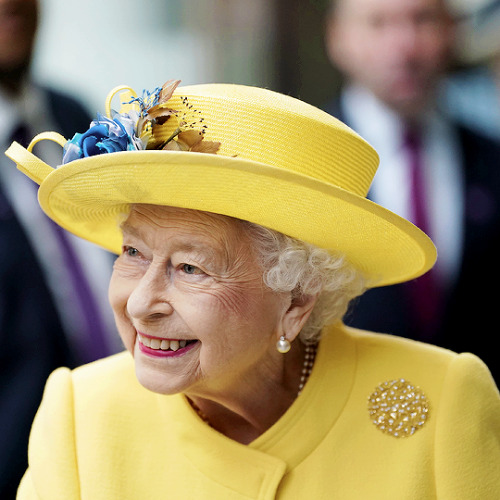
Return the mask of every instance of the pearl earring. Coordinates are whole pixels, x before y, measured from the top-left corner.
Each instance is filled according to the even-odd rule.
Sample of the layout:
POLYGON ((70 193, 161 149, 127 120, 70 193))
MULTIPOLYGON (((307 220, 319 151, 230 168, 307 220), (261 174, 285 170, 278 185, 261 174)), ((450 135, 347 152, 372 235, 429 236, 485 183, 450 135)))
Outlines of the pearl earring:
POLYGON ((281 335, 279 340, 277 342, 276 347, 279 353, 286 353, 290 350, 291 346, 290 342, 288 341, 284 335, 281 335))

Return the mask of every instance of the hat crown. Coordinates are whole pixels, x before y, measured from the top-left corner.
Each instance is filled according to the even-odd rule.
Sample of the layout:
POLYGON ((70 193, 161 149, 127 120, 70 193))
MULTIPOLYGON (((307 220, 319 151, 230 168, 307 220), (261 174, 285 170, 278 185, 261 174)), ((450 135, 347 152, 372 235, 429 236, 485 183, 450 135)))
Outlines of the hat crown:
POLYGON ((206 127, 205 136, 207 140, 220 141, 219 155, 239 158, 261 163, 287 171, 298 173, 341 188, 364 197, 367 193, 378 165, 378 155, 368 143, 344 124, 326 112, 292 97, 261 88, 227 84, 207 84, 178 88, 168 103, 168 107, 181 111, 189 107, 197 112, 206 127))

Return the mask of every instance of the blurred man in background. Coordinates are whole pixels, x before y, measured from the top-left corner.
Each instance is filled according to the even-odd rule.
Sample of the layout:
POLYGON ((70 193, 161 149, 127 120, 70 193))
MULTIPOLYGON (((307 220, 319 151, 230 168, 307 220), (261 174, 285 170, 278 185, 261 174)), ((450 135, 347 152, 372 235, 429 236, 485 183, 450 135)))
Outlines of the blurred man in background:
MULTIPOLYGON (((95 251, 92 246, 59 231, 40 210, 36 201, 36 185, 15 169, 14 165, 3 153, 14 139, 26 146, 33 136, 41 131, 56 130, 70 139, 76 131, 83 132, 89 127, 90 119, 83 107, 72 98, 34 84, 30 78, 29 69, 38 21, 38 4, 36 0, 0 0, 0 288, 0 427, 2 431, 0 442, 0 497, 4 500, 14 499, 19 480, 27 465, 26 453, 29 429, 40 400, 46 379, 51 371, 61 365, 74 366, 111 353, 116 350, 112 340, 114 329, 107 307, 106 292, 112 264, 111 256, 105 252, 95 251), (63 260, 72 268, 60 266, 63 260)), ((46 142, 41 143, 37 152, 49 165, 58 165, 62 159, 61 147, 46 142)))
POLYGON ((326 46, 331 61, 345 75, 345 84, 339 98, 329 104, 325 109, 346 122, 376 148, 380 155, 380 166, 369 194, 372 199, 412 221, 432 237, 438 249, 437 266, 425 276, 408 284, 370 290, 354 309, 351 319, 352 325, 424 340, 461 351, 471 351, 481 356, 493 368, 497 363, 491 356, 496 317, 496 301, 491 291, 500 275, 493 252, 500 237, 500 145, 455 123, 442 113, 437 102, 438 88, 450 64, 454 35, 454 23, 445 0, 333 0, 327 19, 326 46), (425 336, 416 336, 419 331, 427 332, 425 336))

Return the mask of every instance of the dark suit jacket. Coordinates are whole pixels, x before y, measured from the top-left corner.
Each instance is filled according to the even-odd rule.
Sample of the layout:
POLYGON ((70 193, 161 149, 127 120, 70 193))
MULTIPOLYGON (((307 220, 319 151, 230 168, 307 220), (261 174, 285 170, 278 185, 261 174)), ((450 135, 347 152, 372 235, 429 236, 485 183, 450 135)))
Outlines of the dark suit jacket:
MULTIPOLYGON (((498 383, 500 374, 495 345, 495 333, 498 329, 496 285, 500 282, 500 273, 497 256, 500 240, 500 144, 461 126, 455 125, 459 135, 465 174, 465 227, 462 263, 456 286, 442 292, 441 323, 435 332, 424 331, 415 328, 415 324, 412 320, 409 293, 412 283, 402 284, 368 290, 363 296, 356 300, 345 319, 347 324, 375 331, 389 333, 432 343, 460 352, 465 351, 471 352, 482 358, 488 365, 498 383)), ((323 108, 343 121, 343 114, 337 100, 323 108)))
MULTIPOLYGON (((27 466, 26 454, 30 427, 39 404, 47 377, 58 366, 74 366, 78 363, 72 356, 67 339, 40 266, 22 227, 7 199, 0 183, 0 406, 0 428, 2 433, 0 449, 0 498, 4 500, 14 499, 18 483, 27 466)), ((59 124, 59 132, 70 139, 76 131, 84 132, 88 127, 91 119, 81 105, 67 96, 47 90, 47 97, 54 121, 59 124)))

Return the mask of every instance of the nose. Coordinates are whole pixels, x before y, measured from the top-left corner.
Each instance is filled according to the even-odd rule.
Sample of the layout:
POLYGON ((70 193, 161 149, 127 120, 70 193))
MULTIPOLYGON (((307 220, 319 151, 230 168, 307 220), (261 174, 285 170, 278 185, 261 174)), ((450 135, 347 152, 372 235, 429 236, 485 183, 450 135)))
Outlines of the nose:
POLYGON ((398 53, 400 58, 413 58, 417 54, 420 49, 421 41, 421 35, 418 27, 412 20, 405 20, 394 24, 392 27, 388 42, 392 48, 393 51, 398 53))
POLYGON ((173 308, 171 304, 171 292, 172 286, 169 275, 164 265, 151 263, 146 272, 141 278, 129 296, 127 303, 127 310, 131 317, 138 320, 149 320, 169 315, 173 312, 173 308))

